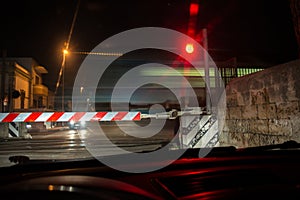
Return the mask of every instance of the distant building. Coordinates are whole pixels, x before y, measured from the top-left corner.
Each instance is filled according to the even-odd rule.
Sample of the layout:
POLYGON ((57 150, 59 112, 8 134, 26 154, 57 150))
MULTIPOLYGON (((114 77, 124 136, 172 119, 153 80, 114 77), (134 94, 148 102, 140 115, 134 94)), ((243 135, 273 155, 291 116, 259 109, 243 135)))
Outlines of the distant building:
POLYGON ((28 57, 17 58, 10 57, 0 59, 0 88, 1 112, 7 112, 27 110, 31 109, 35 110, 38 109, 46 109, 53 108, 53 101, 54 97, 53 93, 49 91, 47 86, 43 85, 42 79, 42 75, 49 72, 42 66, 37 63, 37 61, 32 58, 28 57))

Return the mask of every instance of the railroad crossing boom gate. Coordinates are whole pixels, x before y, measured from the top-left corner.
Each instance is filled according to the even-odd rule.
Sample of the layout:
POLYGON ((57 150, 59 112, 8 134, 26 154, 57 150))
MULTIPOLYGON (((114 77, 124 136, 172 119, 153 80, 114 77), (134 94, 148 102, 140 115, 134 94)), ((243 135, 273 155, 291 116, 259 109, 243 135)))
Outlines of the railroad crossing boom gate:
POLYGON ((0 113, 0 123, 1 125, 0 132, 6 132, 14 137, 22 137, 26 132, 26 128, 19 128, 24 126, 24 124, 28 122, 53 122, 86 121, 138 121, 149 118, 160 119, 167 119, 174 120, 180 117, 179 140, 181 149, 182 148, 214 147, 219 145, 219 138, 217 118, 212 114, 207 114, 199 107, 188 107, 181 111, 171 110, 172 111, 153 114, 142 114, 139 112, 40 112, 8 113, 0 113), (18 126, 11 127, 17 124, 18 126), (11 134, 11 129, 14 132, 11 134))

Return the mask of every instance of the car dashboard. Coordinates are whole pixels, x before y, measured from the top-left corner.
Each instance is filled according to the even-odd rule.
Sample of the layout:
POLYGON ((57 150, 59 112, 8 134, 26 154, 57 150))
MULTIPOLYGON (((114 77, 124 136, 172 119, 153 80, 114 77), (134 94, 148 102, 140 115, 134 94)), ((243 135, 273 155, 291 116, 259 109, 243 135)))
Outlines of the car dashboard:
MULTIPOLYGON (((189 149, 177 160, 166 167, 156 171, 145 173, 134 173, 122 172, 104 165, 96 159, 73 160, 63 161, 50 161, 30 160, 18 157, 10 158, 20 162, 14 166, 1 168, 0 175, 0 187, 1 199, 50 199, 84 199, 88 200, 97 199, 252 199, 256 198, 279 199, 300 199, 300 156, 298 148, 279 149, 236 149, 232 147, 215 148, 204 158, 198 158, 199 149, 189 149)), ((137 167, 136 163, 129 163, 129 167, 137 167)), ((151 165, 158 165, 146 161, 142 164, 151 165)))

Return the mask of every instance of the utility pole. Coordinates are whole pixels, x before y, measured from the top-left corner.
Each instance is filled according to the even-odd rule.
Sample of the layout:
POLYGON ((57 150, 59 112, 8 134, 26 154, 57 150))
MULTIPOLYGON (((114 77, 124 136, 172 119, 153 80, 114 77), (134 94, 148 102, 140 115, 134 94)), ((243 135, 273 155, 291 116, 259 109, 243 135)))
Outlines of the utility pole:
POLYGON ((5 108, 5 87, 6 71, 6 50, 3 50, 2 53, 2 57, 1 74, 1 94, 0 98, 1 102, 0 101, 1 105, 1 112, 5 112, 6 111, 5 108))
MULTIPOLYGON (((6 73, 6 50, 3 50, 2 53, 2 63, 0 63, 1 69, 1 80, 0 85, 1 83, 0 92, 0 106, 1 112, 6 112, 6 97, 5 91, 6 73)), ((0 138, 7 138, 9 134, 8 131, 8 123, 0 123, 0 138)))
MULTIPOLYGON (((62 67, 62 111, 65 111, 64 105, 65 93, 65 61, 62 67)), ((65 60, 65 54, 63 55, 64 57, 64 62, 65 60)))
POLYGON ((55 95, 57 91, 57 90, 60 85, 60 80, 62 83, 62 110, 63 112, 65 108, 64 104, 65 92, 65 84, 64 82, 65 70, 66 54, 68 54, 69 46, 70 46, 71 38, 74 28, 78 13, 80 5, 80 0, 78 0, 77 3, 76 9, 74 14, 71 26, 70 31, 68 35, 67 41, 65 43, 63 51, 63 58, 59 74, 58 80, 56 86, 55 95))
POLYGON ((15 71, 14 67, 15 69, 15 64, 11 62, 10 62, 7 69, 8 75, 8 112, 12 112, 14 107, 13 96, 13 92, 15 89, 15 72, 13 71, 15 71))

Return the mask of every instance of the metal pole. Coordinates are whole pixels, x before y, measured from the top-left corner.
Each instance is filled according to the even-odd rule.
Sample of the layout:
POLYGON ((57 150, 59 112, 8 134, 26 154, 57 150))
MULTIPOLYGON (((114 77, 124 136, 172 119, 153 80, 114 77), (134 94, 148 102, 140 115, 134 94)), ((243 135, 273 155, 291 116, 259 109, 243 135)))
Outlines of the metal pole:
POLYGON ((206 110, 209 115, 211 112, 211 105, 210 94, 211 96, 210 85, 209 69, 208 56, 208 46, 207 33, 207 29, 202 29, 203 46, 205 50, 204 55, 204 60, 205 74, 206 92, 206 110))
POLYGON ((64 58, 63 59, 64 61, 62 71, 62 111, 64 111, 64 97, 65 83, 65 57, 66 59, 65 54, 63 54, 64 58))
POLYGON ((9 112, 13 112, 14 106, 13 92, 15 89, 15 63, 13 62, 11 62, 8 67, 9 67, 8 70, 8 95, 9 93, 8 98, 8 110, 9 112))
POLYGON ((5 107, 4 103, 5 95, 5 87, 6 71, 6 52, 4 49, 2 53, 3 55, 2 54, 3 59, 2 57, 1 75, 1 102, 0 101, 1 105, 1 112, 5 112, 5 107))

